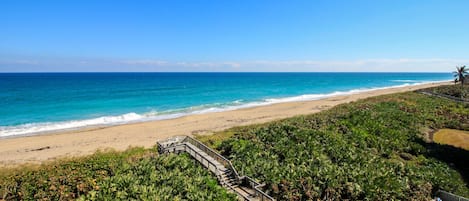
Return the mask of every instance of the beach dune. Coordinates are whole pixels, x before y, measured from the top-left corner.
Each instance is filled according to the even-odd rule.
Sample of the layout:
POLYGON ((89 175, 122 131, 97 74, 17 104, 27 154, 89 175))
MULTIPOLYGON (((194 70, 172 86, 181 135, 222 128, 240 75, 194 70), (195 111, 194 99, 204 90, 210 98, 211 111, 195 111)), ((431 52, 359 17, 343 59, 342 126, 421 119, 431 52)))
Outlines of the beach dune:
POLYGON ((449 84, 449 82, 383 89, 370 91, 349 95, 337 96, 319 100, 296 102, 281 103, 237 110, 186 116, 175 119, 163 120, 130 124, 107 127, 101 127, 87 128, 78 130, 57 132, 39 135, 4 139, 0 139, 0 166, 13 166, 26 163, 38 163, 63 157, 88 155, 100 149, 110 149, 123 150, 131 146, 138 146, 149 147, 153 146, 157 140, 177 135, 210 134, 214 132, 223 130, 232 127, 266 122, 298 115, 315 113, 329 108, 339 104, 350 102, 369 97, 393 93, 409 91, 440 85, 449 84))

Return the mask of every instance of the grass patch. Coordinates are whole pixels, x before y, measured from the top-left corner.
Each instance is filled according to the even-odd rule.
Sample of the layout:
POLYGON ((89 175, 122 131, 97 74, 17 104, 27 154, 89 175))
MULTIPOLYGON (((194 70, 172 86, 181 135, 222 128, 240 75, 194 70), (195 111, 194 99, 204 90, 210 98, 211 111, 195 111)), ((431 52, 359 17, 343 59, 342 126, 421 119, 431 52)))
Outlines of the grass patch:
POLYGON ((225 131, 217 132, 212 135, 195 135, 194 137, 198 139, 198 140, 211 147, 215 147, 219 146, 221 142, 232 137, 235 133, 236 132, 232 131, 236 129, 232 129, 229 131, 225 131))
POLYGON ((433 136, 433 140, 437 143, 455 146, 456 147, 462 148, 466 150, 469 150, 469 131, 464 131, 452 129, 441 129, 436 132, 435 132, 433 136))

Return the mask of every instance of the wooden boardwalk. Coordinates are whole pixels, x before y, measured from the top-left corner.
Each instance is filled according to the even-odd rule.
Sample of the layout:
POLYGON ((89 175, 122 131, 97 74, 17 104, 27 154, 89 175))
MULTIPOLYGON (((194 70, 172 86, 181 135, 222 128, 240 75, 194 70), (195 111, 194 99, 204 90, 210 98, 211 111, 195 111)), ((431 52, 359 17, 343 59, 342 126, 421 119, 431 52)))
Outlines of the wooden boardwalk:
POLYGON ((219 154, 199 141, 188 136, 176 136, 162 141, 158 141, 158 150, 160 154, 169 153, 177 153, 186 152, 216 176, 220 184, 229 190, 236 193, 241 200, 257 201, 258 200, 274 200, 274 199, 261 190, 265 186, 246 176, 240 176, 229 160, 219 154))

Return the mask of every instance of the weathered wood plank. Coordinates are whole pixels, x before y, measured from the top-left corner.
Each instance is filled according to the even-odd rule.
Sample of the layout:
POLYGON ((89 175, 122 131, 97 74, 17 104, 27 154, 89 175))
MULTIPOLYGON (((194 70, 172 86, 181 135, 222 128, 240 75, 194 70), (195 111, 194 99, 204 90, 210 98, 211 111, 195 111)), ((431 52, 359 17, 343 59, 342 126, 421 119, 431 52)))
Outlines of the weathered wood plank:
POLYGON ((237 193, 240 199, 249 201, 266 200, 274 200, 274 199, 259 189, 263 186, 246 176, 240 177, 232 165, 230 161, 202 143, 188 136, 177 136, 161 141, 157 141, 159 153, 168 153, 173 152, 177 153, 182 152, 186 152, 203 166, 216 175, 220 183, 229 190, 237 193), (247 182, 241 182, 242 177, 244 181, 248 181, 249 185, 243 186, 239 186, 239 185, 247 182))

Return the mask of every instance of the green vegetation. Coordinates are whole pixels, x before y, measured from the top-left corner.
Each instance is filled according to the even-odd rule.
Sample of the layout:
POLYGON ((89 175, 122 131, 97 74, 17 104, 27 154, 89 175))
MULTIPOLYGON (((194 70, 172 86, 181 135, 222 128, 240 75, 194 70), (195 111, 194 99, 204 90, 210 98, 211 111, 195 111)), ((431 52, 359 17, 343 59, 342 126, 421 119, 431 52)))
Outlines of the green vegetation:
POLYGON ((429 142, 424 140, 430 131, 442 128, 451 128, 461 130, 469 130, 469 104, 464 104, 445 99, 410 92, 376 97, 348 104, 343 104, 323 112, 306 116, 300 116, 261 125, 234 128, 211 137, 207 136, 200 139, 231 159, 238 170, 267 184, 269 194, 280 200, 297 200, 324 199, 341 200, 345 199, 360 200, 428 200, 436 190, 441 189, 464 196, 469 197, 468 176, 469 152, 458 148, 429 142))
POLYGON ((91 156, 62 160, 39 166, 31 165, 10 169, 1 169, 0 174, 0 199, 11 200, 69 200, 73 199, 84 200, 236 200, 236 195, 227 192, 223 187, 219 186, 217 180, 187 155, 158 155, 155 149, 132 148, 124 152, 99 152, 91 156))
MULTIPOLYGON (((469 131, 469 104, 456 102, 412 92, 375 97, 337 106, 329 110, 315 114, 291 118, 259 125, 239 127, 227 130, 211 136, 199 136, 200 140, 219 150, 222 154, 229 157, 240 172, 266 183, 268 193, 280 200, 314 200, 319 199, 342 200, 428 200, 436 190, 441 189, 460 195, 469 197, 468 183, 469 179, 469 151, 451 146, 433 143, 428 139, 428 135, 437 129, 446 128, 469 131)), ((90 156, 62 160, 38 166, 32 165, 17 168, 0 170, 0 199, 13 200, 158 200, 235 200, 236 196, 220 186, 214 177, 186 155, 158 155, 155 149, 132 148, 124 152, 100 152, 90 156)))
POLYGON ((453 97, 462 99, 466 101, 469 101, 469 85, 458 86, 454 85, 442 85, 444 86, 440 86, 426 89, 422 90, 425 91, 430 92, 436 94, 440 94, 453 97))

